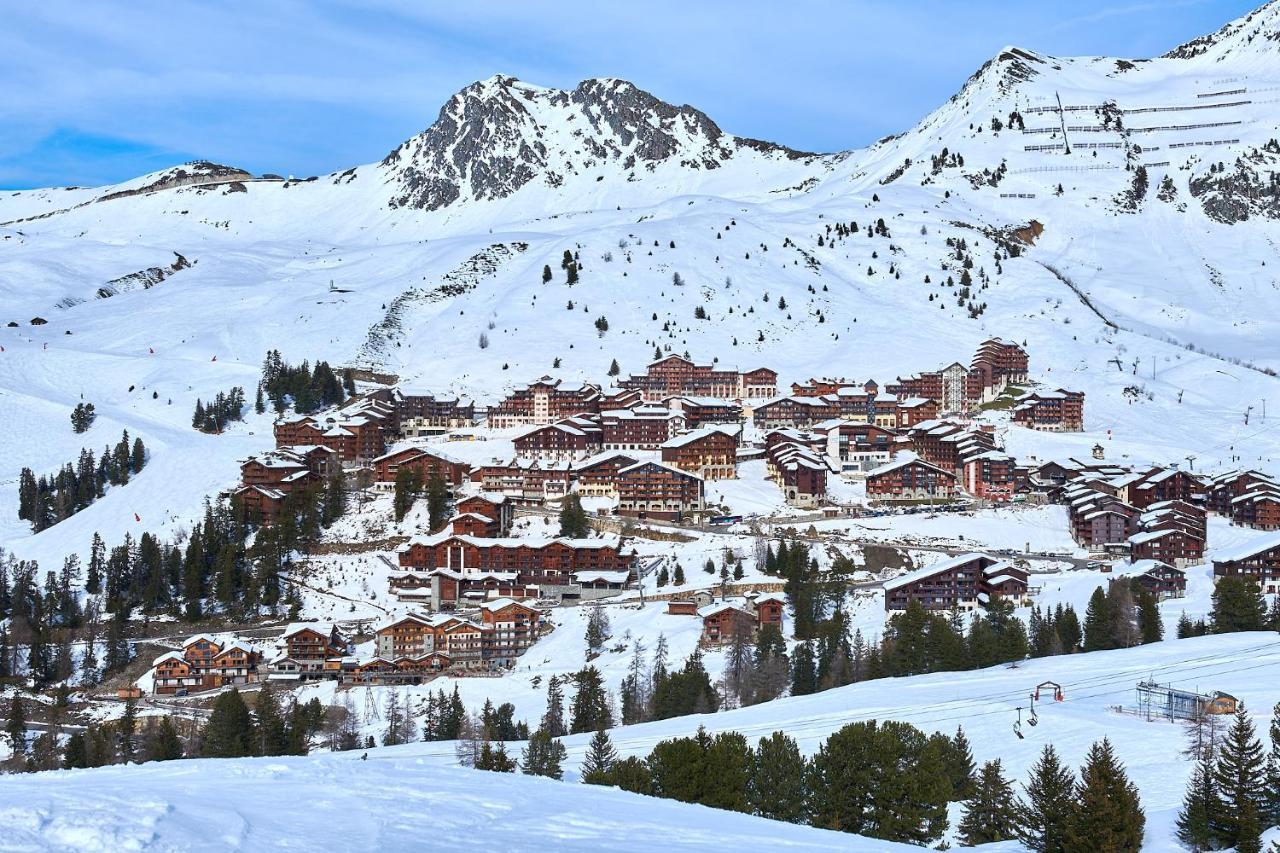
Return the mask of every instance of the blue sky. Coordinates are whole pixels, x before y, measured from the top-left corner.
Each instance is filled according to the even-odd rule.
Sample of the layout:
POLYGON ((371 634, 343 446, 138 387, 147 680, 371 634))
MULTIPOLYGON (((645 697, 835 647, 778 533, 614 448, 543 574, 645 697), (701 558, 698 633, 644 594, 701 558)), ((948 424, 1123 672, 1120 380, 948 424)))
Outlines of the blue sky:
POLYGON ((10 9, 0 33, 0 188, 110 183, 200 156, 259 172, 311 175, 373 161, 431 123, 447 97, 468 83, 501 72, 541 85, 567 87, 589 76, 621 76, 665 99, 699 106, 728 131, 822 152, 854 147, 907 128, 960 87, 966 77, 1004 45, 1015 44, 1058 55, 1154 56, 1251 10, 1260 0, 1045 0, 1033 3, 981 0, 759 0, 622 3, 404 0, 259 0, 255 2, 190 3, 173 0, 80 3, 42 0, 10 9))

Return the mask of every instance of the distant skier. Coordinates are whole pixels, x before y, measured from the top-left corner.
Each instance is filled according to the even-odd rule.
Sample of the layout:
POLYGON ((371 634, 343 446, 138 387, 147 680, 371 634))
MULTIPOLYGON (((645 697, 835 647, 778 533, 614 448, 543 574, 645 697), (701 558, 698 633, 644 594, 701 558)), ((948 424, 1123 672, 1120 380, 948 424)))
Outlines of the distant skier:
POLYGON ((154 348, 149 347, 149 352, 150 354, 154 354, 155 353, 154 348))
POLYGON ((216 355, 212 357, 211 361, 216 362, 217 360, 217 359, 216 355))
POLYGON ((139 515, 135 512, 135 521, 140 523, 141 520, 139 515))

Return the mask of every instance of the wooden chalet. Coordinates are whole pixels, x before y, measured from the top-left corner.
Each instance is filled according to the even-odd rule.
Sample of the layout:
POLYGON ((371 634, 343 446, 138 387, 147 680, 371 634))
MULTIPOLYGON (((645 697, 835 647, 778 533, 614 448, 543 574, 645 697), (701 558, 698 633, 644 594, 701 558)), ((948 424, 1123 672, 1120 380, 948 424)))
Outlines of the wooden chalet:
POLYGON ((465 463, 461 462, 434 448, 410 447, 395 450, 373 459, 371 463, 378 483, 393 484, 400 469, 409 469, 417 472, 421 482, 425 484, 434 477, 438 476, 451 487, 461 486, 469 478, 471 467, 465 463))
POLYGON ((636 408, 607 410, 600 414, 601 445, 604 450, 656 450, 664 443, 685 429, 684 416, 679 412, 655 406, 641 406, 636 408))
POLYGON ((701 477, 660 462, 643 461, 619 470, 615 476, 618 498, 618 513, 639 518, 653 518, 671 520, 679 520, 691 513, 699 512, 704 508, 705 484, 701 477))
POLYGON ((873 470, 867 474, 866 489, 868 498, 879 501, 949 501, 955 499, 957 492, 956 475, 919 458, 909 458, 893 462, 873 470))
POLYGON ((1213 570, 1216 578, 1229 576, 1249 578, 1259 585, 1262 592, 1269 594, 1280 592, 1280 533, 1270 533, 1255 538, 1241 545, 1215 553, 1213 557, 1213 570))
POLYGON ((494 520, 497 524, 497 536, 507 536, 510 532, 514 516, 514 505, 502 495, 482 493, 465 497, 455 502, 454 507, 459 514, 474 514, 494 520))
POLYGON ((865 473, 889 463, 895 450, 898 435, 895 430, 870 423, 861 423, 840 419, 834 419, 814 424, 811 431, 826 438, 821 448, 832 466, 841 473, 865 473))
POLYGON ((187 639, 183 644, 183 651, 170 651, 154 660, 152 670, 153 692, 157 694, 172 694, 180 690, 191 692, 214 689, 230 685, 241 685, 257 681, 259 664, 263 656, 254 647, 242 641, 217 639, 208 635, 200 634, 187 639))
POLYGON ((573 468, 574 490, 582 496, 607 497, 616 498, 618 493, 617 484, 617 475, 620 470, 636 465, 640 461, 640 457, 619 451, 607 451, 577 463, 573 468))
POLYGON ((962 467, 962 488, 977 499, 995 502, 1007 502, 1013 499, 1019 489, 1019 479, 1016 460, 1007 454, 994 450, 988 450, 965 458, 962 467))
POLYGON ((1117 563, 1112 566, 1111 573, 1115 578, 1129 578, 1136 582, 1140 587, 1156 596, 1157 600, 1185 597, 1187 583, 1185 571, 1159 560, 1141 560, 1132 562, 1117 563))
POLYGON ((662 404, 666 409, 680 413, 683 417, 687 429, 695 430, 710 425, 743 423, 744 415, 742 406, 732 401, 708 397, 673 396, 663 399, 662 404))
POLYGON ((515 390, 489 411, 487 419, 489 427, 500 428, 547 425, 562 419, 584 414, 600 412, 602 394, 599 387, 586 383, 571 383, 545 376, 524 387, 515 390))
POLYGON ((325 678, 336 678, 340 675, 342 659, 348 656, 347 643, 335 625, 327 624, 295 623, 286 627, 277 644, 277 655, 270 663, 271 677, 275 680, 309 680, 325 678))
POLYGON ((698 396, 721 399, 766 399, 776 395, 777 373, 767 368, 758 368, 741 373, 736 370, 722 370, 710 365, 700 365, 680 355, 671 354, 649 364, 644 374, 631 376, 618 382, 620 389, 640 391, 645 401, 653 402, 674 396, 698 396))
POLYGON ((590 416, 578 416, 560 420, 550 424, 534 427, 516 437, 513 442, 517 458, 551 462, 579 460, 600 452, 603 438, 603 430, 597 418, 590 416))
POLYGON ((972 610, 986 603, 995 595, 1021 604, 1029 592, 1027 572, 1013 564, 981 553, 970 553, 953 557, 931 566, 906 573, 885 583, 885 609, 892 613, 905 611, 910 601, 917 601, 924 609, 932 611, 972 610))
POLYGON ((979 345, 970 363, 970 384, 974 390, 973 396, 983 400, 995 399, 1008 385, 1025 382, 1029 375, 1029 358, 1025 350, 1019 345, 996 338, 990 338, 979 345))
POLYGON ((670 439, 662 444, 660 448, 663 463, 694 474, 706 480, 734 479, 737 473, 737 455, 741 434, 741 427, 720 425, 702 428, 670 439))
POLYGON ((1083 431, 1084 392, 1057 389, 1053 391, 1027 391, 1016 398, 1011 414, 1013 423, 1030 429, 1050 431, 1083 431))

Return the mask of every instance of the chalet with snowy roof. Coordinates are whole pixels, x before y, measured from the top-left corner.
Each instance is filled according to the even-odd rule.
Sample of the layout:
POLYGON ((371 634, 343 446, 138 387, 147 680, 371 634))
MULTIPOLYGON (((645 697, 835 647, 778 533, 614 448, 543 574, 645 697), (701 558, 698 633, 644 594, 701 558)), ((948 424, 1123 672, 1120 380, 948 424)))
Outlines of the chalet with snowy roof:
POLYGON ((1233 500, 1251 492, 1272 488, 1280 489, 1280 484, 1268 475, 1261 472, 1251 471, 1232 471, 1212 477, 1206 485, 1206 502, 1209 510, 1223 516, 1233 516, 1233 500))
POLYGON ((581 496, 617 498, 617 475, 620 470, 636 465, 640 460, 639 456, 619 451, 605 451, 575 464, 573 468, 574 490, 581 496))
POLYGON ((433 536, 415 537, 397 551, 400 567, 424 572, 443 568, 462 576, 472 573, 497 572, 515 572, 522 584, 569 584, 572 572, 595 569, 630 569, 635 558, 632 550, 623 550, 619 539, 544 539, 482 538, 440 533, 433 536))
POLYGON ((1241 545, 1214 552, 1212 559, 1215 578, 1227 576, 1250 578, 1258 584, 1262 592, 1270 594, 1280 592, 1280 533, 1273 532, 1253 538, 1241 545))
POLYGON ((739 424, 743 422, 744 414, 742 406, 735 402, 711 397, 673 396, 665 398, 662 402, 662 406, 669 410, 677 412, 683 416, 686 429, 696 430, 709 425, 739 424))
POLYGON ((879 385, 873 380, 862 383, 841 378, 823 377, 825 378, 812 378, 804 383, 792 383, 791 388, 792 396, 823 397, 847 393, 876 395, 879 391, 879 385))
POLYGON ((385 433, 390 431, 393 411, 389 406, 376 400, 356 400, 336 411, 319 415, 284 418, 276 422, 273 428, 277 447, 324 446, 336 452, 339 460, 345 464, 365 464, 385 452, 385 433))
POLYGON ((188 638, 183 644, 182 651, 167 652, 153 661, 153 692, 157 694, 171 694, 181 690, 192 692, 255 682, 258 677, 258 668, 262 655, 252 645, 236 640, 217 639, 205 633, 188 638))
POLYGON ((891 613, 904 612, 911 601, 916 601, 927 611, 972 610, 989 602, 994 595, 1021 603, 1029 593, 1028 576, 1025 570, 1007 561, 1002 561, 983 553, 970 553, 956 556, 930 566, 912 571, 885 582, 885 609, 891 613))
POLYGON ((301 445, 249 456, 241 464, 241 484, 265 486, 288 492, 299 486, 304 486, 321 481, 338 470, 337 454, 328 447, 301 445))
POLYGON ((398 387, 391 391, 391 401, 396 410, 399 434, 411 437, 435 434, 452 429, 475 426, 475 403, 457 397, 441 398, 427 391, 398 387))
POLYGON ((1083 431, 1084 393, 1062 389, 1051 391, 1027 391, 1016 398, 1011 413, 1012 423, 1031 429, 1050 431, 1083 431))
POLYGON ((608 450, 656 450, 665 442, 685 430, 685 421, 682 413, 655 406, 643 406, 630 409, 615 409, 602 412, 600 416, 600 425, 602 433, 602 448, 608 450))
POLYGON ((514 459, 507 462, 496 462, 472 468, 471 481, 487 493, 498 494, 515 503, 535 505, 550 500, 559 500, 570 491, 574 481, 573 462, 544 463, 536 460, 524 460, 514 459))
POLYGON ((993 449, 966 457, 961 469, 961 481, 963 490, 981 500, 1000 503, 1011 501, 1019 490, 1018 466, 1014 458, 1002 452, 993 449))
POLYGON ((567 382, 547 376, 514 391, 488 411, 488 425, 494 428, 505 428, 546 425, 560 420, 578 415, 599 413, 602 395, 600 388, 589 383, 567 382))
POLYGON ((232 490, 230 494, 233 506, 237 507, 246 522, 267 527, 274 525, 284 510, 288 493, 277 488, 254 485, 245 485, 232 490))
POLYGON ((653 402, 672 396, 682 395, 741 400, 750 399, 766 399, 777 394, 777 373, 767 368, 758 368, 741 373, 736 370, 722 370, 710 365, 699 365, 681 355, 671 354, 649 364, 644 374, 631 376, 618 382, 619 388, 640 391, 646 401, 653 402))
POLYGON ((497 526, 496 536, 500 537, 509 535, 514 517, 514 505, 501 494, 482 493, 465 497, 455 502, 454 508, 457 513, 478 515, 493 520, 497 526))
POLYGON ((1115 578, 1129 578, 1137 582, 1141 588, 1151 593, 1159 600, 1184 597, 1187 584, 1185 571, 1167 563, 1156 560, 1137 560, 1139 561, 1117 563, 1112 566, 1111 573, 1115 578))
POLYGON ((601 452, 603 432, 598 420, 587 417, 574 417, 561 420, 551 424, 533 427, 515 438, 513 442, 517 458, 547 462, 576 461, 601 452))
POLYGON ((484 631, 481 636, 482 659, 490 666, 514 666, 515 659, 521 655, 536 641, 543 618, 541 611, 524 603, 507 598, 484 602, 480 606, 480 621, 484 631))
POLYGON ((439 477, 451 487, 461 486, 470 476, 470 466, 455 459, 438 449, 421 447, 408 447, 386 453, 372 460, 376 482, 383 484, 393 484, 399 471, 405 469, 416 471, 421 483, 427 483, 434 477, 439 477))
MULTIPOLYGON (((702 621, 701 644, 708 646, 716 646, 733 642, 737 637, 749 642, 754 640, 759 630, 767 625, 775 625, 781 630, 786 597, 780 593, 762 594, 752 593, 743 598, 728 599, 699 606, 694 612, 702 621)), ((687 608, 677 608, 677 614, 685 612, 687 608)))
POLYGON ((839 417, 839 408, 826 398, 816 397, 783 397, 764 401, 754 408, 752 418, 754 426, 759 430, 807 428, 817 423, 839 417))
POLYGON ((1280 486, 1258 486, 1257 488, 1231 500, 1231 518, 1235 525, 1264 530, 1273 530, 1280 529, 1280 486))
POLYGON ((939 403, 935 400, 922 397, 906 397, 897 399, 896 407, 895 428, 900 429, 908 428, 923 422, 936 419, 942 410, 939 403))
POLYGON ((994 399, 1010 384, 1017 384, 1027 381, 1029 374, 1029 358, 1025 350, 1019 345, 996 338, 990 338, 979 345, 971 361, 969 383, 972 387, 971 396, 983 401, 994 399))
POLYGON ((737 452, 741 436, 741 427, 734 425, 718 425, 695 430, 673 438, 663 443, 660 448, 663 463, 694 474, 706 480, 732 479, 736 477, 737 452))
POLYGON ((1205 540, 1203 536, 1186 530, 1169 528, 1163 529, 1147 530, 1131 535, 1128 540, 1130 547, 1130 558, 1135 561, 1149 559, 1165 562, 1178 567, 1182 567, 1201 563, 1205 548, 1205 540))
POLYGON ((900 447, 904 445, 922 459, 931 464, 949 472, 958 473, 967 457, 991 450, 997 450, 994 431, 948 420, 923 422, 905 431, 900 447))
POLYGON ((784 498, 789 505, 807 508, 819 507, 826 502, 827 477, 830 467, 825 457, 806 446, 795 442, 774 443, 768 448, 766 458, 766 469, 769 475, 781 488, 784 498))
POLYGON ((837 418, 816 424, 812 428, 813 432, 825 438, 823 452, 834 468, 842 473, 865 473, 887 464, 891 459, 896 447, 897 431, 869 423, 857 423, 837 418))
POLYGON ((644 461, 619 470, 615 477, 618 499, 618 513, 639 518, 653 518, 678 521, 691 513, 701 512, 705 504, 705 483, 701 477, 666 464, 652 461, 644 461))
POLYGON ((949 501, 955 499, 957 492, 957 482, 954 474, 918 458, 904 458, 872 470, 867 474, 866 489, 868 498, 875 501, 949 501))
POLYGON ((1138 481, 1130 484, 1127 489, 1127 499, 1133 506, 1143 509, 1153 504, 1171 501, 1180 501, 1188 503, 1203 504, 1207 490, 1205 484, 1198 478, 1189 472, 1175 469, 1157 468, 1143 474, 1138 481))
POLYGON ((271 679, 276 680, 308 680, 328 678, 337 678, 340 674, 342 661, 349 653, 347 642, 336 625, 321 623, 295 623, 286 627, 277 644, 277 655, 270 661, 271 679))

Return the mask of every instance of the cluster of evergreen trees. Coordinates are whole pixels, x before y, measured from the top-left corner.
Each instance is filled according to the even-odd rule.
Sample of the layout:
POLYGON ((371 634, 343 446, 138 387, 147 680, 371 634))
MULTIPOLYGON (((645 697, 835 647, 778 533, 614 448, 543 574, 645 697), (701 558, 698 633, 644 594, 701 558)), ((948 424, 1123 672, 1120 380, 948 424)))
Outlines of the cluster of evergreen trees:
POLYGON ((218 696, 208 719, 200 734, 197 753, 200 757, 231 758, 255 756, 304 755, 308 753, 310 740, 321 728, 325 721, 325 712, 317 698, 306 704, 291 702, 287 711, 282 710, 278 701, 268 686, 264 685, 254 698, 252 711, 236 688, 218 696))
POLYGON ((1032 770, 1023 798, 1016 797, 997 759, 977 770, 965 735, 927 735, 905 722, 855 722, 832 734, 811 759, 802 755, 795 740, 779 731, 751 746, 739 732, 710 735, 700 728, 695 736, 662 741, 645 757, 619 760, 604 730, 594 737, 583 765, 582 781, 650 795, 894 841, 925 845, 938 841, 948 827, 948 803, 963 802, 963 816, 958 826, 961 843, 972 845, 1017 839, 1038 853, 1091 853, 1098 850, 1138 850, 1146 822, 1136 791, 1106 739, 1092 747, 1078 781, 1048 746, 1032 770))
POLYGON ((327 483, 291 493, 276 524, 258 531, 250 547, 245 544, 254 523, 235 502, 206 503, 204 518, 182 539, 167 542, 148 532, 135 539, 128 533, 120 544, 109 548, 98 533, 91 540, 87 562, 72 554, 57 573, 49 571, 41 589, 38 563, 0 554, 0 623, 9 619, 8 630, 0 624, 0 677, 27 675, 40 687, 70 678, 76 665, 73 649, 79 647, 82 680, 94 684, 103 673, 128 663, 127 621, 132 613, 175 616, 193 621, 203 618, 207 607, 242 616, 276 608, 288 600, 281 578, 291 564, 293 551, 306 550, 342 513, 345 498, 338 475, 327 483), (91 598, 82 610, 77 591, 81 585, 91 598), (25 660, 16 652, 19 645, 28 649, 25 660))
POLYGON ((4 768, 16 772, 32 772, 65 768, 84 768, 182 757, 182 745, 170 717, 139 719, 135 701, 126 701, 122 716, 112 722, 90 723, 82 730, 68 733, 64 727, 69 691, 63 688, 58 691, 52 704, 47 706, 44 730, 28 745, 28 726, 25 701, 18 695, 11 701, 5 729, 14 754, 4 768))
POLYGON ((52 477, 36 477, 30 468, 22 468, 19 478, 18 518, 31 523, 33 531, 38 532, 62 521, 85 508, 102 496, 109 485, 124 485, 145 466, 147 459, 146 449, 140 437, 131 442, 126 429, 115 447, 105 447, 97 458, 91 449, 82 449, 76 463, 68 462, 52 477))
POLYGON ((1177 822, 1177 836, 1192 852, 1232 849, 1239 853, 1260 853, 1262 830, 1280 823, 1280 704, 1275 706, 1269 730, 1270 750, 1266 753, 1243 704, 1239 703, 1230 728, 1222 735, 1215 717, 1204 715, 1192 721, 1189 729, 1190 743, 1186 754, 1196 761, 1177 822))
POLYGON ((1184 612, 1178 621, 1177 634, 1179 638, 1217 633, 1266 630, 1280 631, 1280 595, 1274 599, 1269 610, 1258 584, 1251 579, 1235 576, 1226 576, 1216 579, 1212 597, 1212 607, 1209 619, 1192 621, 1184 612))
POLYGON ((94 405, 90 403, 79 402, 75 407, 70 415, 70 419, 75 433, 80 434, 85 432, 89 429, 96 418, 96 413, 94 405))
POLYGON ((243 387, 235 386, 227 392, 218 392, 215 398, 206 405, 198 397, 192 419, 192 427, 206 433, 214 434, 221 433, 230 422, 243 420, 245 397, 243 387))
POLYGON ((424 484, 419 469, 402 465, 397 471, 394 483, 393 510, 395 519, 398 523, 403 520, 418 499, 425 495, 428 511, 428 529, 433 532, 439 529, 449 517, 451 497, 447 483, 438 472, 433 473, 424 484))
POLYGON ((353 373, 348 369, 344 371, 341 380, 326 361, 318 361, 313 369, 306 360, 296 366, 286 363, 278 350, 270 350, 264 360, 255 406, 259 414, 265 411, 264 395, 269 398, 276 414, 283 413, 291 403, 296 413, 305 414, 325 408, 339 405, 356 393, 353 373))
POLYGON ((84 681, 95 683, 104 671, 114 670, 128 662, 130 653, 124 619, 117 614, 103 626, 97 601, 92 599, 82 607, 78 595, 81 576, 80 561, 78 555, 69 555, 58 573, 48 572, 42 591, 37 579, 39 570, 36 561, 21 561, 0 552, 0 678, 26 675, 38 689, 69 679, 79 671, 84 681), (21 648, 26 650, 25 658, 18 653, 21 648))

